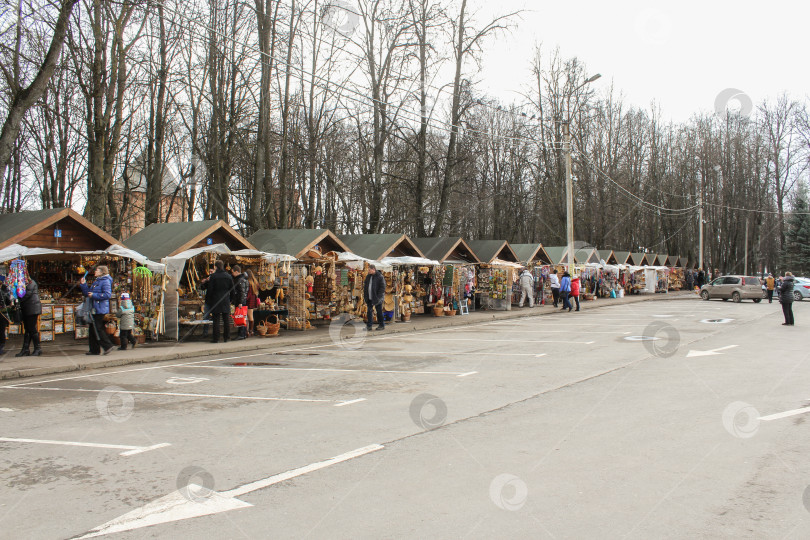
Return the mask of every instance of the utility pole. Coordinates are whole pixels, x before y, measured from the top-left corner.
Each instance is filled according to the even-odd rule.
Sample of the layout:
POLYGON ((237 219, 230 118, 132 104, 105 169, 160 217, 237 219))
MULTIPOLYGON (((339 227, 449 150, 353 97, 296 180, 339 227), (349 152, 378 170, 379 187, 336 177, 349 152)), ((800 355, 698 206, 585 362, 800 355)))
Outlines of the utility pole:
POLYGON ((573 189, 571 165, 571 148, 570 125, 570 117, 569 120, 563 124, 564 130, 565 167, 566 179, 566 203, 567 223, 566 227, 567 235, 567 247, 569 272, 573 277, 574 271, 574 229, 573 206, 573 189))
POLYGON ((700 181, 698 197, 699 211, 699 264, 698 266, 699 270, 703 270, 703 220, 704 222, 703 215, 703 173, 700 176, 700 181))
MULTIPOLYGON (((567 234, 567 245, 569 273, 573 276, 574 272, 574 229, 573 206, 573 186, 571 166, 571 146, 570 123, 570 94, 568 98, 567 117, 567 121, 563 123, 564 131, 564 141, 566 184, 566 202, 567 222, 566 226, 567 234)), ((586 85, 600 78, 601 74, 597 73, 587 79, 573 90, 574 93, 586 85)))

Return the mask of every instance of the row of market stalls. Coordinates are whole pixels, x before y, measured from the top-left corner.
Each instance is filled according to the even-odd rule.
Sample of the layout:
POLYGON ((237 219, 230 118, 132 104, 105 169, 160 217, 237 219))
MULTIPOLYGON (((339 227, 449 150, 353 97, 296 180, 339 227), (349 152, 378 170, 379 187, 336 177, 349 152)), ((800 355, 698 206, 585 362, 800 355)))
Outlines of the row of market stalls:
MULTIPOLYGON (((365 318, 362 284, 371 263, 386 277, 385 318, 402 322, 419 315, 449 315, 483 309, 507 310, 519 300, 518 274, 524 267, 534 275, 537 302, 550 297, 549 275, 569 270, 568 248, 536 244, 511 244, 503 240, 466 240, 460 237, 412 238, 399 234, 337 235, 328 230, 260 230, 246 239, 226 223, 218 220, 152 224, 122 244, 72 210, 60 209, 0 215, 0 273, 8 274, 14 261, 22 261, 30 274, 37 277, 47 314, 43 314, 43 339, 63 336, 81 340, 88 332, 71 317, 82 296, 76 282, 96 265, 107 264, 114 280, 113 312, 120 292, 130 292, 138 311, 138 335, 179 339, 208 324, 203 318, 204 291, 200 286, 216 259, 222 259, 229 269, 236 265, 251 272, 258 284, 261 307, 254 312, 255 320, 291 330, 304 330, 344 313, 365 318)), ((655 292, 675 288, 687 261, 681 257, 644 253, 617 252, 583 247, 573 251, 574 272, 582 280, 584 296, 607 296, 619 292, 655 292)))

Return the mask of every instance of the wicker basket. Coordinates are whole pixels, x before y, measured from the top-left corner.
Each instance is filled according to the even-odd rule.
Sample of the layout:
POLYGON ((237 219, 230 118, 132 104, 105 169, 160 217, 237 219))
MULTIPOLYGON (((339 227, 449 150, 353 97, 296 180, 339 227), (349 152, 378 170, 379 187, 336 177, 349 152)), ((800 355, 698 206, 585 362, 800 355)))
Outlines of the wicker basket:
POLYGON ((439 317, 444 315, 444 311, 443 307, 435 307, 434 306, 433 311, 434 316, 439 317))

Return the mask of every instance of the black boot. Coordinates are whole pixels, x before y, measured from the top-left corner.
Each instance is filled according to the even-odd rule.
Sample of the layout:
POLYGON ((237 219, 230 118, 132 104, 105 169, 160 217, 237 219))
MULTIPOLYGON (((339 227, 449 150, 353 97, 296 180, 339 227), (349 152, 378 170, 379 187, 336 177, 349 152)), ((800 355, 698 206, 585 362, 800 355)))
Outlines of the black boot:
POLYGON ((40 335, 41 334, 37 333, 32 335, 32 337, 34 348, 32 354, 32 356, 40 356, 42 355, 40 339, 40 335))
POLYGON ((25 333, 23 337, 23 343, 21 351, 14 357, 24 357, 30 355, 29 348, 31 339, 29 334, 25 333))

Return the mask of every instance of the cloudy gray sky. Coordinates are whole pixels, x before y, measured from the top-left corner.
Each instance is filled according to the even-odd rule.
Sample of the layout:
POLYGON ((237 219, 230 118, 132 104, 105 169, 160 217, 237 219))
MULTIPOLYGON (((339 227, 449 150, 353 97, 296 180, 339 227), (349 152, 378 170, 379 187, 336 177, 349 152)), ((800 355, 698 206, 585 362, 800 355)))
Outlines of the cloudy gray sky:
POLYGON ((563 57, 576 56, 586 63, 589 73, 600 73, 604 76, 593 85, 602 92, 613 82, 616 91, 622 91, 628 104, 648 108, 653 101, 659 105, 665 118, 684 122, 696 111, 713 111, 716 95, 728 88, 740 89, 756 103, 785 91, 800 100, 810 93, 810 72, 807 68, 808 26, 810 22, 810 3, 795 1, 762 2, 709 0, 660 3, 625 0, 607 2, 595 0, 561 1, 502 0, 493 1, 473 0, 480 8, 479 19, 483 21, 492 13, 502 13, 522 9, 526 10, 513 31, 487 46, 479 89, 508 101, 520 101, 517 91, 527 89, 530 62, 535 43, 541 43, 547 52, 558 46, 563 57))

